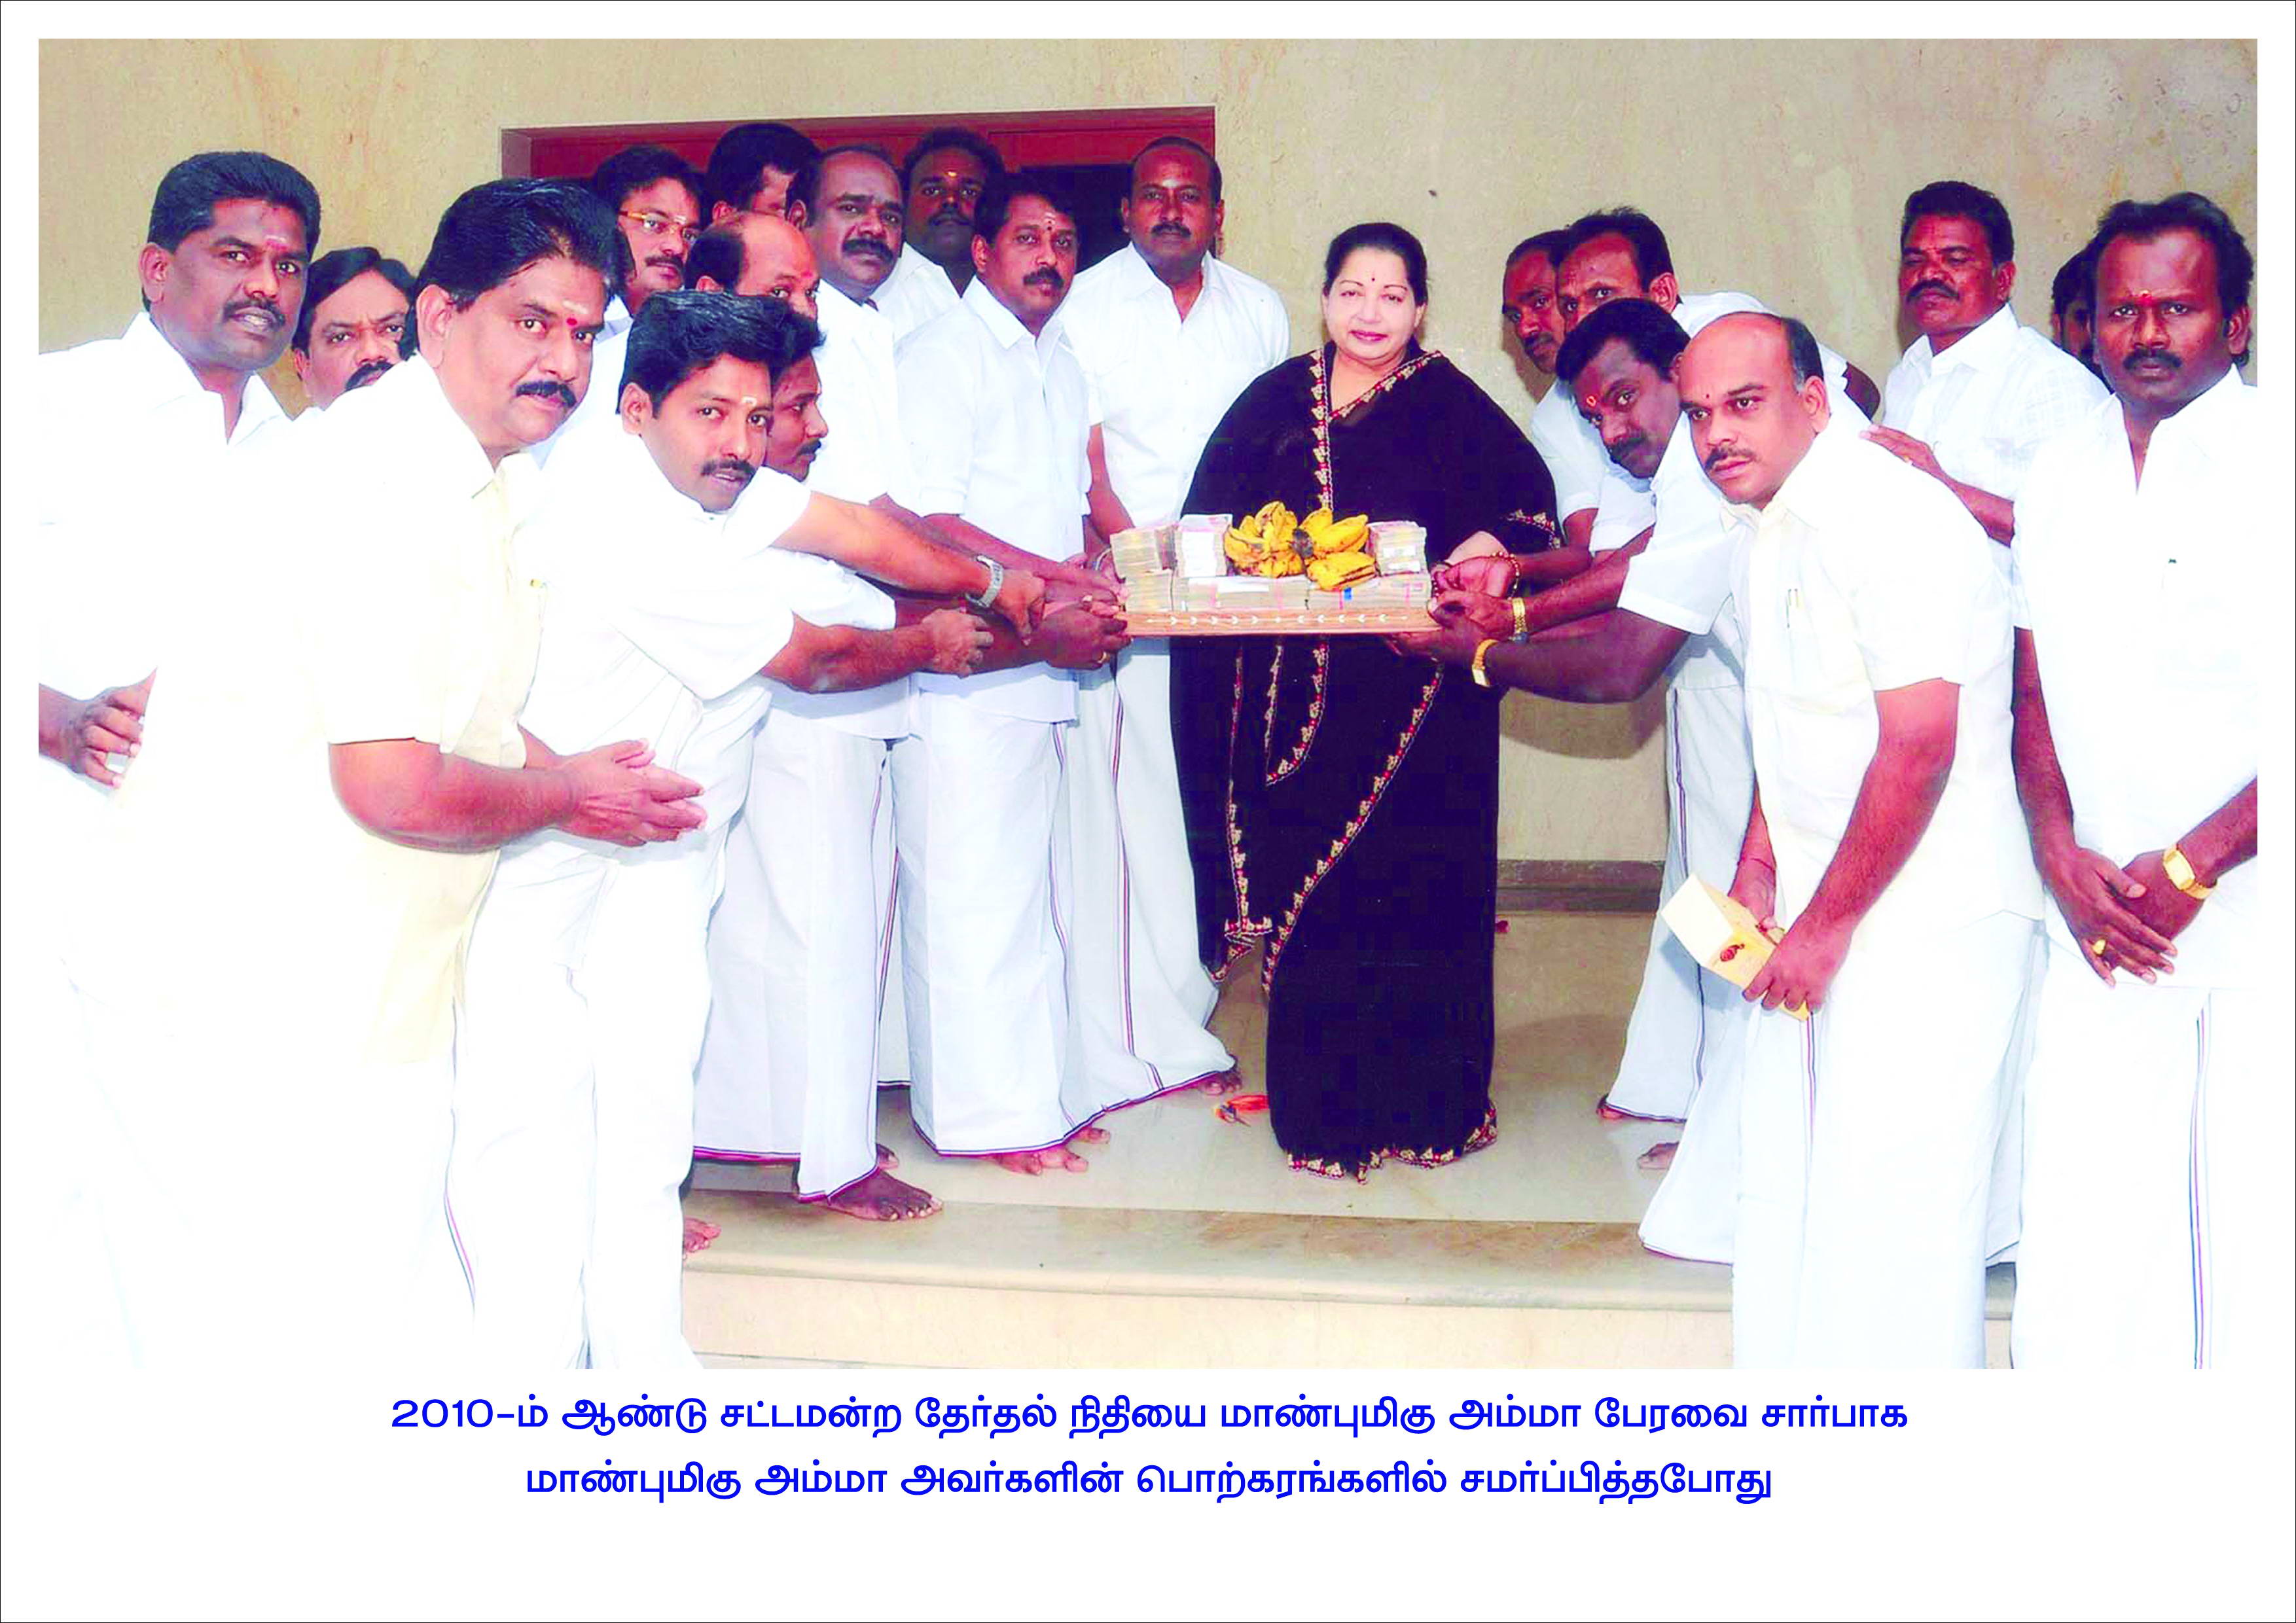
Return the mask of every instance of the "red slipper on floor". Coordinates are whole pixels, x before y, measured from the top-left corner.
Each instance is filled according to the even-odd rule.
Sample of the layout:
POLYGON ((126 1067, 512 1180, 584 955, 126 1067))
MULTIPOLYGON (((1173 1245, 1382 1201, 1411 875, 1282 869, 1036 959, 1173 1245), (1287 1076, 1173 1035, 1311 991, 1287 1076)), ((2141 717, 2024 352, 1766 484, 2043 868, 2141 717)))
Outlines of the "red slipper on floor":
POLYGON ((1228 1097, 1216 1107, 1216 1114, 1227 1122, 1241 1125, 1242 1114, 1266 1112, 1270 1106, 1266 1094, 1241 1094, 1228 1097))

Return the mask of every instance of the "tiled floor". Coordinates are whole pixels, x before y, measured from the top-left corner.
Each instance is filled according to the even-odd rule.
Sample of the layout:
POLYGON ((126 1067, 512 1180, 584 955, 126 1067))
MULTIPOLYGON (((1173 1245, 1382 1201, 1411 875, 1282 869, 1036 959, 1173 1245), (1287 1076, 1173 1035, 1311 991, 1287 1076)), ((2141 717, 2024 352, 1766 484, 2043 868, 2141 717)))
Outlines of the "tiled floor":
MULTIPOLYGON (((1595 1109, 1618 1060, 1650 934, 1649 915, 1539 914, 1512 916, 1496 947, 1499 1015, 1494 1090, 1501 1132, 1491 1148, 1444 1169, 1382 1167, 1363 1185, 1292 1172, 1275 1147, 1263 1115, 1233 1126, 1217 1117, 1213 1100, 1189 1091, 1106 1117, 1112 1142, 1085 1151, 1094 1166, 1087 1173, 1018 1176, 985 1162, 940 1160, 925 1148, 908 1124, 906 1090, 882 1091, 879 1136, 903 1158, 903 1175, 951 1202, 1532 1222, 1637 1222, 1660 1176, 1634 1167, 1636 1155, 1673 1131, 1661 1124, 1600 1121, 1595 1109)), ((1265 1013, 1255 977, 1238 966, 1212 1022, 1243 1065, 1249 1088, 1259 1087, 1265 1013)), ((696 1172, 697 1189, 788 1191, 789 1169, 703 1164, 696 1172)))

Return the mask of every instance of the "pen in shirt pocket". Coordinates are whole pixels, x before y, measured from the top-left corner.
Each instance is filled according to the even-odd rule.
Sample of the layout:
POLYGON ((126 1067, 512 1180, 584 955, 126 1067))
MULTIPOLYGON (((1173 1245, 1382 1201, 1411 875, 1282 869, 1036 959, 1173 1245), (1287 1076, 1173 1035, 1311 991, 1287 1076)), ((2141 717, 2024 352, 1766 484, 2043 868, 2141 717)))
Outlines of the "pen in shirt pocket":
POLYGON ((1790 630, 1793 625, 1796 612, 1800 605, 1800 595, 1798 587, 1788 587, 1785 595, 1785 624, 1790 630))

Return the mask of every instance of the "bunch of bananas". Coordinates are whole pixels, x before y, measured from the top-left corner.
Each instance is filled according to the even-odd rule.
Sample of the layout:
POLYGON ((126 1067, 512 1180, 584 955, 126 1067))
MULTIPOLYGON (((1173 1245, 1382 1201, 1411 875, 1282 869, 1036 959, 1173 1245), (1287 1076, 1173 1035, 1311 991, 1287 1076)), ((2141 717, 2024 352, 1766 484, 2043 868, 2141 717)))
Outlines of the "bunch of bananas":
POLYGON ((1299 520, 1282 502, 1272 502, 1231 528, 1224 541, 1226 554, 1240 573, 1277 578, 1305 573, 1318 589, 1335 590, 1377 573, 1375 562, 1365 549, 1370 536, 1365 514, 1336 521, 1329 509, 1320 508, 1299 520))

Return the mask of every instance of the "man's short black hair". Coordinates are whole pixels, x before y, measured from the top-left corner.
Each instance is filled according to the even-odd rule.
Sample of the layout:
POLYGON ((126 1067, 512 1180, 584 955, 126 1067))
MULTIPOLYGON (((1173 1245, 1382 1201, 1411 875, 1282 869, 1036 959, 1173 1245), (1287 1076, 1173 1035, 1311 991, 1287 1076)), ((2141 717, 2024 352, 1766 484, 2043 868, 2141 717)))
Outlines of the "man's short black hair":
POLYGON ((806 189, 800 199, 793 182, 791 196, 802 201, 810 222, 818 211, 822 175, 830 159, 844 155, 862 154, 884 164, 895 174, 897 184, 900 184, 899 166, 885 148, 872 141, 842 143, 823 150, 805 176, 806 189))
POLYGON ((1011 173, 992 175, 984 188, 974 212, 973 226, 976 236, 993 242, 1004 225, 1016 201, 1024 197, 1041 198, 1075 224, 1081 220, 1072 187, 1057 174, 1039 169, 1021 169, 1011 173))
POLYGON ((1504 263, 1508 269, 1525 258, 1535 253, 1542 255, 1549 260, 1550 266, 1558 267, 1566 251, 1564 245, 1568 239, 1568 230, 1559 228, 1536 234, 1525 239, 1510 250, 1504 263))
POLYGON ((1787 337, 1790 365, 1794 385, 1801 388, 1813 379, 1823 379, 1824 368, 1822 350, 1812 332, 1799 319, 1789 316, 1769 316, 1779 324, 1787 337))
POLYGON ((1132 160, 1129 173, 1136 178, 1141 163, 1159 150, 1177 149, 1194 154, 1203 160, 1209 169, 1211 202, 1217 206, 1222 200, 1223 180, 1220 168, 1211 152, 1198 142, 1187 137, 1175 135, 1158 137, 1144 146, 1132 160))
POLYGON ((646 143, 627 147, 603 160, 588 178, 588 188, 611 209, 619 212, 633 193, 667 179, 677 180, 701 204, 702 177, 684 158, 663 145, 646 143))
POLYGON ((316 253, 320 238, 321 208, 317 192, 307 177, 291 166, 258 151, 207 152, 179 161, 164 175, 154 194, 145 240, 172 253, 188 235, 212 226, 215 206, 227 200, 252 199, 296 211, 304 226, 307 252, 316 253))
POLYGON ((2096 232, 2081 253, 2088 259, 2089 290, 2094 306, 2097 303, 2095 280, 2106 246, 2122 236, 2147 242, 2170 231, 2187 230, 2209 242, 2214 251, 2221 314, 2227 318, 2249 304, 2254 266, 2253 256, 2243 235, 2222 209, 2203 194, 2182 191, 2151 204, 2126 199, 2114 204, 2101 216, 2096 232))
POLYGON ((731 217, 705 229, 688 250, 684 264, 685 288, 694 290, 704 276, 715 282, 719 289, 730 291, 739 285, 746 266, 746 241, 738 217, 731 217))
POLYGON ((2068 258, 2056 273, 2052 283, 2052 316, 2062 319, 2076 302, 2094 304, 2094 267, 2088 249, 2085 246, 2068 258))
POLYGON ((705 215, 722 201, 736 212, 746 211, 750 200, 761 187, 763 171, 768 168, 791 176, 790 195, 810 193, 810 168, 818 161, 819 151, 815 142, 790 125, 775 122, 753 122, 736 126, 721 135, 713 148, 706 167, 702 203, 705 215))
MULTIPOLYGON (((540 259, 560 255, 598 272, 610 288, 619 285, 629 256, 613 212, 581 183, 555 179, 505 178, 481 184, 464 192, 446 209, 417 278, 417 291, 438 285, 458 308, 466 308, 478 298, 540 259)), ((411 357, 418 348, 417 324, 410 322, 401 343, 402 357, 411 357)))
POLYGON ((1562 258, 1554 262, 1556 270, 1562 268, 1562 262, 1598 237, 1624 237, 1635 262, 1635 274, 1645 287, 1674 269, 1674 256, 1666 246, 1666 233, 1658 229, 1658 222, 1638 209, 1620 207, 1583 214, 1562 228, 1562 258))
POLYGON ((656 408, 685 381, 726 356, 767 366, 770 381, 777 383, 784 372, 819 347, 822 335, 816 324, 791 309, 784 301, 717 291, 678 291, 656 294, 639 310, 629 331, 623 373, 617 387, 617 397, 632 383, 638 384, 656 408))
POLYGON ((901 182, 905 199, 912 186, 914 171, 922 158, 936 151, 955 147, 969 152, 982 163, 986 179, 992 180, 1006 173, 1003 158, 988 140, 972 130, 958 126, 944 126, 929 131, 914 145, 900 165, 901 182))
POLYGON ((1690 338, 1674 316, 1657 305, 1644 299, 1612 299, 1599 306, 1578 325, 1562 344, 1555 364, 1556 375, 1574 387, 1578 376, 1605 345, 1614 340, 1624 344, 1637 358, 1663 375, 1669 373, 1690 338))
POLYGON ((380 275, 406 298, 411 309, 416 288, 414 276, 402 262, 384 257, 373 246, 353 246, 334 250, 314 260, 307 271, 303 300, 291 343, 292 349, 308 356, 316 312, 327 299, 360 275, 372 272, 380 275))
POLYGON ((1957 180, 1938 180, 1919 188, 1907 196, 1901 217, 1900 237, 1901 252, 1915 222, 1925 217, 1963 217, 1975 222, 1985 234, 1990 256, 1997 266, 2013 262, 2014 255, 2013 232, 2007 210, 1997 195, 1972 184, 1957 180))

